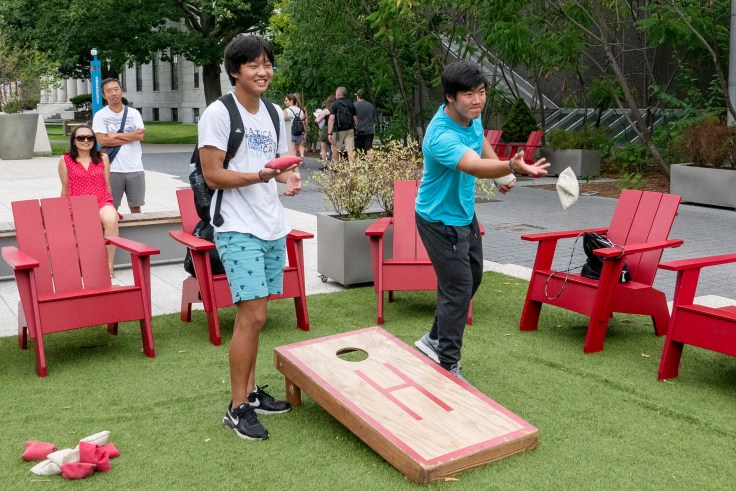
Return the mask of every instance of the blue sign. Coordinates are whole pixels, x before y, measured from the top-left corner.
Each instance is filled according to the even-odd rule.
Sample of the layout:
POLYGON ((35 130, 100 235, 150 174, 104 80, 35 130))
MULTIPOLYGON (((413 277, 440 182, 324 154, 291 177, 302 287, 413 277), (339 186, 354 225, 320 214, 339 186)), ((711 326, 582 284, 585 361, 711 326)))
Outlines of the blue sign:
POLYGON ((97 57, 97 49, 94 47, 91 51, 93 58, 90 69, 91 75, 91 84, 92 106, 92 113, 93 115, 103 107, 100 83, 101 85, 101 63, 97 57))

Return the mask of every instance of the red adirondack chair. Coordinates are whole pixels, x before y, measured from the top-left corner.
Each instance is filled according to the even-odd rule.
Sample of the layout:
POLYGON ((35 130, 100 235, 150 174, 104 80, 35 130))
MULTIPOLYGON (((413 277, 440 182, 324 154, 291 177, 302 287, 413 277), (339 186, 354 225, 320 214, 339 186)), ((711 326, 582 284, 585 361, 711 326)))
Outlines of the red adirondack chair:
POLYGON ((22 349, 27 349, 27 337, 34 340, 37 375, 44 377, 48 375, 43 336, 50 333, 107 323, 109 332, 116 335, 119 322, 139 320, 145 356, 155 357, 151 323, 150 257, 161 252, 155 248, 119 237, 103 238, 96 198, 89 196, 77 197, 19 201, 12 204, 18 247, 4 247, 2 251, 3 259, 13 268, 20 295, 18 312, 19 344, 22 349), (130 286, 111 285, 105 246, 106 242, 131 253, 135 284, 130 286))
POLYGON ((498 144, 497 154, 500 159, 511 159, 520 149, 524 149, 524 161, 531 166, 535 161, 534 156, 537 149, 541 147, 541 142, 544 132, 540 130, 530 132, 530 134, 526 143, 506 143, 502 142, 498 144))
MULTIPOLYGON (((393 291, 437 290, 437 278, 417 230, 415 219, 415 202, 420 180, 396 180, 394 184, 394 217, 384 217, 371 224, 364 233, 370 238, 370 243, 374 282, 374 288, 378 296, 378 307, 377 316, 379 325, 383 324, 383 292, 389 291, 389 302, 393 302, 393 291), (393 225, 393 246, 391 259, 385 258, 385 238, 388 228, 393 225)), ((468 316, 468 325, 472 325, 472 303, 468 316)), ((482 225, 480 233, 484 233, 482 225)))
POLYGON ((500 141, 503 131, 501 130, 488 130, 484 130, 484 135, 485 139, 489 142, 492 148, 496 151, 500 141))
POLYGON ((684 345, 688 344, 736 357, 736 306, 716 308, 693 304, 700 271, 704 267, 736 262, 736 254, 730 254, 669 262, 660 264, 659 268, 677 272, 674 302, 658 373, 658 380, 670 379, 678 376, 680 361, 684 345))
MULTIPOLYGON (((226 275, 213 275, 210 266, 209 250, 215 247, 214 243, 195 237, 192 233, 199 220, 193 201, 193 193, 191 189, 181 189, 176 191, 182 222, 183 231, 169 231, 170 236, 187 247, 191 254, 197 278, 190 276, 183 281, 182 290, 181 321, 191 322, 191 307, 193 303, 202 303, 207 316, 210 342, 216 346, 222 345, 217 309, 232 306, 233 302, 226 275)), ((309 331, 309 323, 304 276, 304 265, 302 240, 315 237, 313 234, 293 229, 287 236, 287 251, 288 265, 284 268, 283 295, 269 295, 270 300, 289 298, 294 298, 298 328, 309 331)))
POLYGON ((664 248, 681 246, 683 240, 667 240, 680 202, 681 196, 660 193, 625 190, 620 197, 609 227, 604 228, 543 233, 521 236, 523 240, 539 242, 538 249, 519 327, 524 331, 537 329, 541 308, 544 303, 571 310, 590 317, 584 348, 584 353, 602 351, 609 319, 614 312, 648 315, 652 317, 657 335, 664 335, 670 318, 665 295, 652 287, 658 264, 664 248), (595 250, 595 255, 605 258, 600 280, 593 280, 572 273, 564 286, 564 273, 556 273, 551 279, 553 258, 558 239, 576 238, 580 233, 588 231, 605 233, 613 243, 623 246, 623 253, 619 247, 595 250), (617 283, 625 261, 633 279, 627 283, 617 283))

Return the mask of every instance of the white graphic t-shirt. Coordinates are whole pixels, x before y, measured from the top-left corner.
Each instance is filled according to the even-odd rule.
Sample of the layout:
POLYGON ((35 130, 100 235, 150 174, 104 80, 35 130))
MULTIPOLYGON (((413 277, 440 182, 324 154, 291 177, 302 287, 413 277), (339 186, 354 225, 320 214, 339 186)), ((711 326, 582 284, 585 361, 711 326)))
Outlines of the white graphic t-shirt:
MULTIPOLYGON (((272 179, 267 183, 258 183, 234 189, 224 189, 221 211, 224 222, 222 226, 214 228, 219 232, 234 231, 244 233, 250 233, 263 240, 274 240, 285 236, 290 230, 284 211, 279 199, 276 180, 272 179)), ((256 173, 263 168, 266 162, 275 158, 277 153, 283 155, 288 154, 288 139, 286 133, 282 110, 274 104, 279 115, 280 137, 278 147, 274 126, 265 104, 262 99, 257 114, 250 114, 235 98, 243 123, 244 138, 242 144, 229 164, 228 169, 240 172, 256 173)), ((230 129, 230 118, 226 107, 219 101, 215 101, 204 111, 198 125, 198 147, 212 146, 226 152, 230 129)), ((214 214, 215 199, 211 205, 211 213, 214 214)))
MULTIPOLYGON (((122 145, 115 158, 111 163, 110 172, 138 172, 144 170, 142 160, 142 148, 139 140, 122 145)), ((117 133, 120 128, 124 110, 118 113, 111 110, 109 106, 105 106, 94 115, 93 124, 93 131, 96 133, 117 133)), ((128 110, 123 133, 130 133, 140 128, 144 128, 143 120, 139 112, 135 108, 128 107, 128 110)))

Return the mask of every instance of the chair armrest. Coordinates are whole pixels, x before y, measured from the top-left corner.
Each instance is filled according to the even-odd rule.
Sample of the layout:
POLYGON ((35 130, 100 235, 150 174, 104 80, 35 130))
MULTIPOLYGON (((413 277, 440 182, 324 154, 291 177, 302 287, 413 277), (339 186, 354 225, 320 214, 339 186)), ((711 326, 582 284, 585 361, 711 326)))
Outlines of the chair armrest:
POLYGON ((522 235, 520 239, 528 241, 537 241, 556 240, 576 237, 582 233, 589 232, 593 232, 601 234, 605 234, 608 229, 606 228, 593 228, 589 229, 585 229, 565 231, 549 232, 543 233, 522 235))
POLYGON ((174 230, 176 231, 169 231, 169 235, 175 240, 190 249, 196 251, 202 251, 214 248, 215 244, 214 243, 182 231, 174 230))
POLYGON ((720 255, 673 261, 659 264, 658 267, 662 269, 674 271, 679 271, 691 269, 698 269, 704 267, 736 262, 736 254, 728 254, 726 255, 720 255))
MULTIPOLYGON (((677 247, 681 246, 684 242, 683 240, 675 239, 670 240, 637 244, 630 244, 623 247, 623 256, 667 248, 677 247)), ((605 258, 616 258, 622 255, 622 247, 611 247, 593 250, 593 253, 598 256, 605 258)))
POLYGON ((392 219, 389 217, 383 217, 370 224, 365 231, 365 236, 383 236, 392 222, 392 219))
POLYGON ((287 238, 294 240, 302 240, 307 239, 314 238, 314 234, 296 229, 292 229, 287 236, 287 238))
POLYGON ((27 254, 15 247, 9 246, 2 248, 2 254, 3 258, 14 271, 17 271, 35 268, 39 266, 39 262, 27 254))
POLYGON ((119 248, 138 256, 147 256, 160 254, 160 250, 150 246, 134 241, 120 237, 109 236, 111 237, 105 237, 106 243, 110 245, 114 245, 119 248))

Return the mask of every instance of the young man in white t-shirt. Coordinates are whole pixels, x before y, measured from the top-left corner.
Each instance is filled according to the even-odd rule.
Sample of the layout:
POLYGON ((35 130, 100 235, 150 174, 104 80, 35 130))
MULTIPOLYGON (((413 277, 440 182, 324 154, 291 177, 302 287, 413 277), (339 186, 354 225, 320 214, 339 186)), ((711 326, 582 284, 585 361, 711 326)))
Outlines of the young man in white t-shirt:
MULTIPOLYGON (((291 408, 286 401, 277 401, 254 383, 259 334, 266 321, 268 295, 283 293, 283 270, 286 255, 285 238, 290 229, 278 196, 276 181, 286 184, 285 196, 294 196, 300 191, 302 184, 297 168, 281 171, 263 167, 269 160, 288 153, 288 142, 282 112, 279 107, 279 137, 261 95, 266 91, 273 76, 273 52, 267 43, 259 36, 237 36, 225 47, 225 68, 235 89, 230 95, 235 98, 243 124, 244 140, 227 169, 223 168, 230 128, 229 114, 223 103, 218 101, 208 107, 200 118, 198 143, 203 174, 209 187, 224 192, 220 211, 225 223, 215 229, 215 242, 227 274, 237 312, 229 352, 232 398, 222 423, 233 430, 242 439, 267 440, 269 432, 259 423, 256 413, 273 414, 286 412, 291 408)), ((214 216, 215 199, 210 214, 214 216)))
POLYGON ((101 82, 101 92, 108 105, 104 107, 95 114, 93 120, 93 130, 96 134, 97 140, 103 147, 119 148, 114 158, 110 158, 110 184, 115 208, 119 208, 125 193, 131 213, 141 213, 141 208, 145 203, 145 175, 142 160, 142 151, 141 142, 144 138, 144 125, 140 113, 132 107, 127 107, 127 113, 122 132, 119 132, 125 110, 123 103, 123 89, 118 79, 108 78, 101 82))

